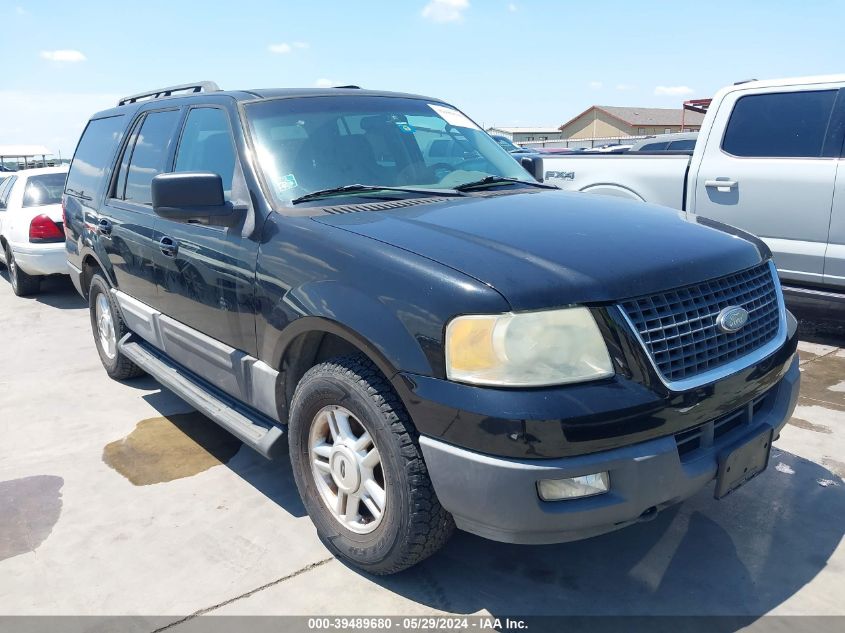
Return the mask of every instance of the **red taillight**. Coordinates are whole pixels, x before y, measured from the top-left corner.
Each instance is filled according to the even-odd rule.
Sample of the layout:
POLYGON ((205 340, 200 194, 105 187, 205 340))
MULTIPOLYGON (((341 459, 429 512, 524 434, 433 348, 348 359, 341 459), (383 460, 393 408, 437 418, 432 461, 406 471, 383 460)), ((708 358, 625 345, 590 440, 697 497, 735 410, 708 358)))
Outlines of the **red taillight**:
POLYGON ((63 235, 56 223, 44 214, 34 217, 30 224, 29 233, 29 238, 30 242, 36 241, 57 240, 65 239, 63 235))

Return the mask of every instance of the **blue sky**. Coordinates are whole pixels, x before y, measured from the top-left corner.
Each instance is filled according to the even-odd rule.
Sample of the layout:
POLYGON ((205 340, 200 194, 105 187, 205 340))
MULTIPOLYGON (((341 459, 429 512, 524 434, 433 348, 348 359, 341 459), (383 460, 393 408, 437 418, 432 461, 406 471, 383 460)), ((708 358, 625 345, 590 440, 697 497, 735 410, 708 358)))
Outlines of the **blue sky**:
POLYGON ((143 3, 91 0, 0 0, 2 62, 0 70, 0 143, 40 143, 69 155, 90 112, 110 106, 120 95, 191 80, 212 79, 225 88, 287 87, 353 83, 366 87, 423 93, 449 100, 484 125, 559 125, 592 104, 678 107, 683 99, 710 96, 719 88, 736 80, 845 72, 841 50, 845 3, 838 0, 700 2, 527 0, 384 0, 239 1, 147 0, 143 3))

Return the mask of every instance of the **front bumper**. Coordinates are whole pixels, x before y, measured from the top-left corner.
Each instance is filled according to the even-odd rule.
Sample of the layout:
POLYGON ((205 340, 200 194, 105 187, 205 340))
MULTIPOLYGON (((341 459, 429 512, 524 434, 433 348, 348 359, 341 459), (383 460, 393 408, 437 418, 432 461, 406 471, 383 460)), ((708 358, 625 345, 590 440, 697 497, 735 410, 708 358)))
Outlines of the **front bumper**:
POLYGON ((513 389, 473 386, 433 377, 401 372, 395 375, 392 381, 420 434, 475 452, 517 459, 543 459, 572 457, 619 448, 673 435, 737 410, 777 385, 786 374, 797 351, 797 320, 787 313, 787 336, 782 346, 771 355, 713 382, 683 391, 673 391, 663 383, 628 328, 621 324, 606 334, 606 340, 612 341, 611 355, 624 359, 613 377, 577 384, 527 389, 513 389))
POLYGON ((792 414, 797 400, 800 380, 798 357, 795 356, 782 379, 761 398, 747 404, 744 409, 715 420, 742 415, 742 422, 707 446, 679 450, 679 444, 689 442, 690 431, 618 448, 579 456, 540 460, 513 459, 490 456, 457 447, 423 435, 420 442, 432 482, 441 504, 453 515, 459 528, 497 541, 536 544, 571 541, 605 533, 653 516, 657 511, 686 499, 713 481, 717 473, 719 452, 739 439, 767 427, 773 428, 776 436, 792 414), (604 471, 610 472, 610 491, 594 497, 548 502, 540 500, 537 491, 537 480, 569 478, 604 471))
POLYGON ((571 541, 605 533, 653 516, 657 511, 686 499, 713 481, 717 473, 717 457, 719 452, 739 439, 767 427, 773 428, 776 437, 792 413, 797 402, 800 379, 798 359, 795 355, 782 379, 762 397, 745 405, 745 409, 728 415, 743 416, 742 423, 707 446, 679 452, 679 443, 688 442, 689 431, 614 449, 579 456, 540 460, 500 458, 471 451, 422 435, 420 442, 432 482, 441 504, 453 515, 459 528, 497 541, 535 544, 571 541), (537 492, 537 480, 569 478, 604 471, 610 474, 610 492, 593 497, 549 502, 541 501, 537 492))
POLYGON ((16 264, 21 270, 30 275, 42 275, 67 274, 65 243, 30 244, 10 244, 16 264))

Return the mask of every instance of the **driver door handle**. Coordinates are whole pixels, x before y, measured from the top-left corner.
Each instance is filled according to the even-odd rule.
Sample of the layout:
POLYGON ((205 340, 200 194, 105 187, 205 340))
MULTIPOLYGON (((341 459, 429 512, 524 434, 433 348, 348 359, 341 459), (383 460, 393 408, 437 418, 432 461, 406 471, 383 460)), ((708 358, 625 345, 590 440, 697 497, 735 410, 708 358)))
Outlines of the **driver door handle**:
POLYGON ((112 230, 113 226, 110 220, 104 218, 100 219, 97 225, 97 229, 100 234, 107 236, 111 235, 112 230))
POLYGON ((163 236, 159 241, 159 246, 162 254, 168 257, 175 257, 177 253, 178 249, 178 243, 179 242, 168 236, 163 236))
POLYGON ((704 181, 704 186, 708 188, 716 188, 721 191, 722 190, 728 191, 736 187, 739 183, 735 180, 725 179, 709 179, 704 181))

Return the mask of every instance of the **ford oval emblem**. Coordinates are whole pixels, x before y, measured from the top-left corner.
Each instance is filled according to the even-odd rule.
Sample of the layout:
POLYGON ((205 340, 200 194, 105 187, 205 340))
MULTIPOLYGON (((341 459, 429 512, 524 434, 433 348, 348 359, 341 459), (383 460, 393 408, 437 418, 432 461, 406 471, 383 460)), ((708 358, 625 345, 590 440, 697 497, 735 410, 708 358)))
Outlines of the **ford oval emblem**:
POLYGON ((733 333, 738 331, 747 323, 749 315, 748 311, 741 307, 737 306, 729 306, 720 311, 716 319, 716 324, 721 331, 728 333, 733 333))

